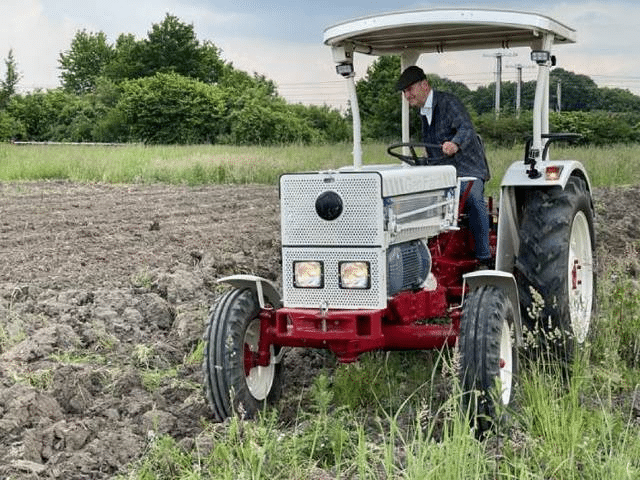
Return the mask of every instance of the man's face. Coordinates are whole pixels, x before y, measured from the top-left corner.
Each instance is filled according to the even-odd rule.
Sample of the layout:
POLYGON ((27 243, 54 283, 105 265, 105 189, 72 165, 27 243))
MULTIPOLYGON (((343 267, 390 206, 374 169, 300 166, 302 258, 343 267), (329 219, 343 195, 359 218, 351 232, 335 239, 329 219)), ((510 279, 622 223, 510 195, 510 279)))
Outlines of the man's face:
POLYGON ((429 84, 426 80, 422 80, 413 84, 406 88, 403 92, 410 106, 419 108, 423 107, 429 94, 430 90, 429 84))

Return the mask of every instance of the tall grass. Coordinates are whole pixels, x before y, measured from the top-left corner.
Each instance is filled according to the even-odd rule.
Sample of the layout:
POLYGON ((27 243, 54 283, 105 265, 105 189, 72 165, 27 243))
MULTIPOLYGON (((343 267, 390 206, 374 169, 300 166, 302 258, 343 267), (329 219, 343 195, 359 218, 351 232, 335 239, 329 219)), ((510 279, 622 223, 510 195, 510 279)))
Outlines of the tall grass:
MULTIPOLYGON (((81 182, 130 183, 161 183, 194 185, 213 183, 229 184, 242 183, 276 184, 280 174, 287 172, 332 169, 352 164, 352 146, 348 144, 313 146, 253 147, 236 147, 213 145, 191 146, 152 146, 136 145, 107 147, 103 146, 21 145, 0 144, 0 181, 20 181, 53 179, 81 182)), ((640 183, 640 146, 619 145, 606 148, 587 147, 581 148, 552 148, 551 157, 557 159, 573 159, 581 161, 585 166, 595 187, 640 183)), ((513 162, 521 161, 524 155, 524 148, 495 148, 488 146, 487 154, 492 172, 492 179, 486 187, 493 196, 498 190, 503 173, 513 162)), ((365 164, 393 163, 398 161, 386 155, 386 145, 373 143, 364 145, 363 158, 365 164)))
MULTIPOLYGON (((293 426, 279 423, 277 409, 265 411, 256 420, 248 422, 235 417, 224 424, 207 424, 193 447, 186 450, 170 437, 152 438, 147 455, 133 467, 126 478, 139 479, 323 479, 381 480, 386 479, 427 480, 472 479, 640 479, 640 429, 631 402, 616 400, 617 390, 594 382, 585 357, 576 363, 574 380, 567 386, 547 370, 532 368, 523 373, 517 409, 510 412, 499 435, 478 441, 464 414, 453 413, 438 415, 428 408, 410 407, 431 402, 429 372, 404 380, 415 387, 412 401, 404 401, 390 412, 380 404, 394 403, 398 393, 391 390, 396 381, 389 376, 389 391, 375 402, 355 407, 342 404, 328 375, 322 373, 308 392, 303 392, 305 408, 300 408, 293 426)), ((368 364, 354 371, 367 375, 379 365, 380 358, 362 360, 368 364)), ((457 405, 456 393, 446 403, 457 405)), ((412 354, 399 354, 409 361, 412 354)), ((390 375, 398 375, 402 371, 389 371, 390 375)), ((353 377, 366 384, 366 378, 353 377)), ((337 370, 353 368, 344 365, 337 370)))
POLYGON ((212 183, 246 183, 275 184, 280 174, 284 172, 335 168, 351 163, 348 145, 305 147, 298 146, 280 147, 175 146, 87 146, 37 145, 31 146, 0 144, 0 181, 59 179, 80 182, 135 183, 203 184, 212 183))

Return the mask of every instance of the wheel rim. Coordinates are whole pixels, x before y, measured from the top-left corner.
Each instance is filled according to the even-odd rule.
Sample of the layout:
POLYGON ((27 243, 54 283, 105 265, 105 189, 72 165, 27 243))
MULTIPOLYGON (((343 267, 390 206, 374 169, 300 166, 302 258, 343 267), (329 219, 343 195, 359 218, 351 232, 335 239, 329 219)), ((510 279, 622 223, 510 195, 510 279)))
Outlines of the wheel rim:
POLYGON ((580 211, 575 216, 572 226, 569 246, 568 273, 569 308, 572 332, 578 343, 584 343, 589 329, 592 306, 593 286, 593 271, 591 238, 588 220, 584 212, 580 211))
POLYGON ((507 320, 505 319, 502 327, 500 343, 500 357, 499 374, 501 393, 501 397, 503 405, 508 405, 510 400, 513 380, 513 351, 511 331, 507 320))
POLYGON ((250 322, 245 332, 244 341, 244 356, 245 376, 247 387, 254 398, 261 401, 266 399, 272 387, 275 375, 275 368, 273 347, 271 347, 270 365, 266 366, 261 366, 257 364, 257 356, 260 333, 260 319, 255 319, 250 322))

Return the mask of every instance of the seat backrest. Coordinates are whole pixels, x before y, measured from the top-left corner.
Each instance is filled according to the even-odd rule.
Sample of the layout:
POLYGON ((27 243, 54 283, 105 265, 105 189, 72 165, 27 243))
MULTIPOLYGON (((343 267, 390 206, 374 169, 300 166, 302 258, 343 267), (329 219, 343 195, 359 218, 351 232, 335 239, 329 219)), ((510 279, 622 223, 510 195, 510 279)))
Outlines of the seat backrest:
POLYGON ((491 173, 488 162, 487 160, 485 147, 484 142, 482 138, 479 134, 477 134, 477 138, 482 150, 483 158, 488 174, 488 177, 485 182, 485 183, 489 181, 491 177, 491 173))

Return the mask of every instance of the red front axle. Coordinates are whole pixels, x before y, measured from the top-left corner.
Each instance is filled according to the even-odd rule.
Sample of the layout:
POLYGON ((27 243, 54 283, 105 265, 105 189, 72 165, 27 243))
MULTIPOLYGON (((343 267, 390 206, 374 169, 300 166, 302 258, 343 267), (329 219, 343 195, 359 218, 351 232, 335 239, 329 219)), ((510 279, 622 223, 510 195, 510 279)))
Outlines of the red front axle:
POLYGON ((433 291, 405 292, 394 297, 387 308, 378 310, 330 310, 323 312, 317 309, 296 309, 292 308, 264 309, 260 315, 262 323, 259 352, 256 359, 259 365, 268 365, 270 356, 269 345, 314 348, 323 348, 331 350, 341 362, 353 362, 364 352, 381 349, 392 350, 435 349, 454 345, 459 332, 460 310, 448 311, 444 288, 433 291), (427 318, 432 322, 438 318, 442 323, 424 323, 427 318))

